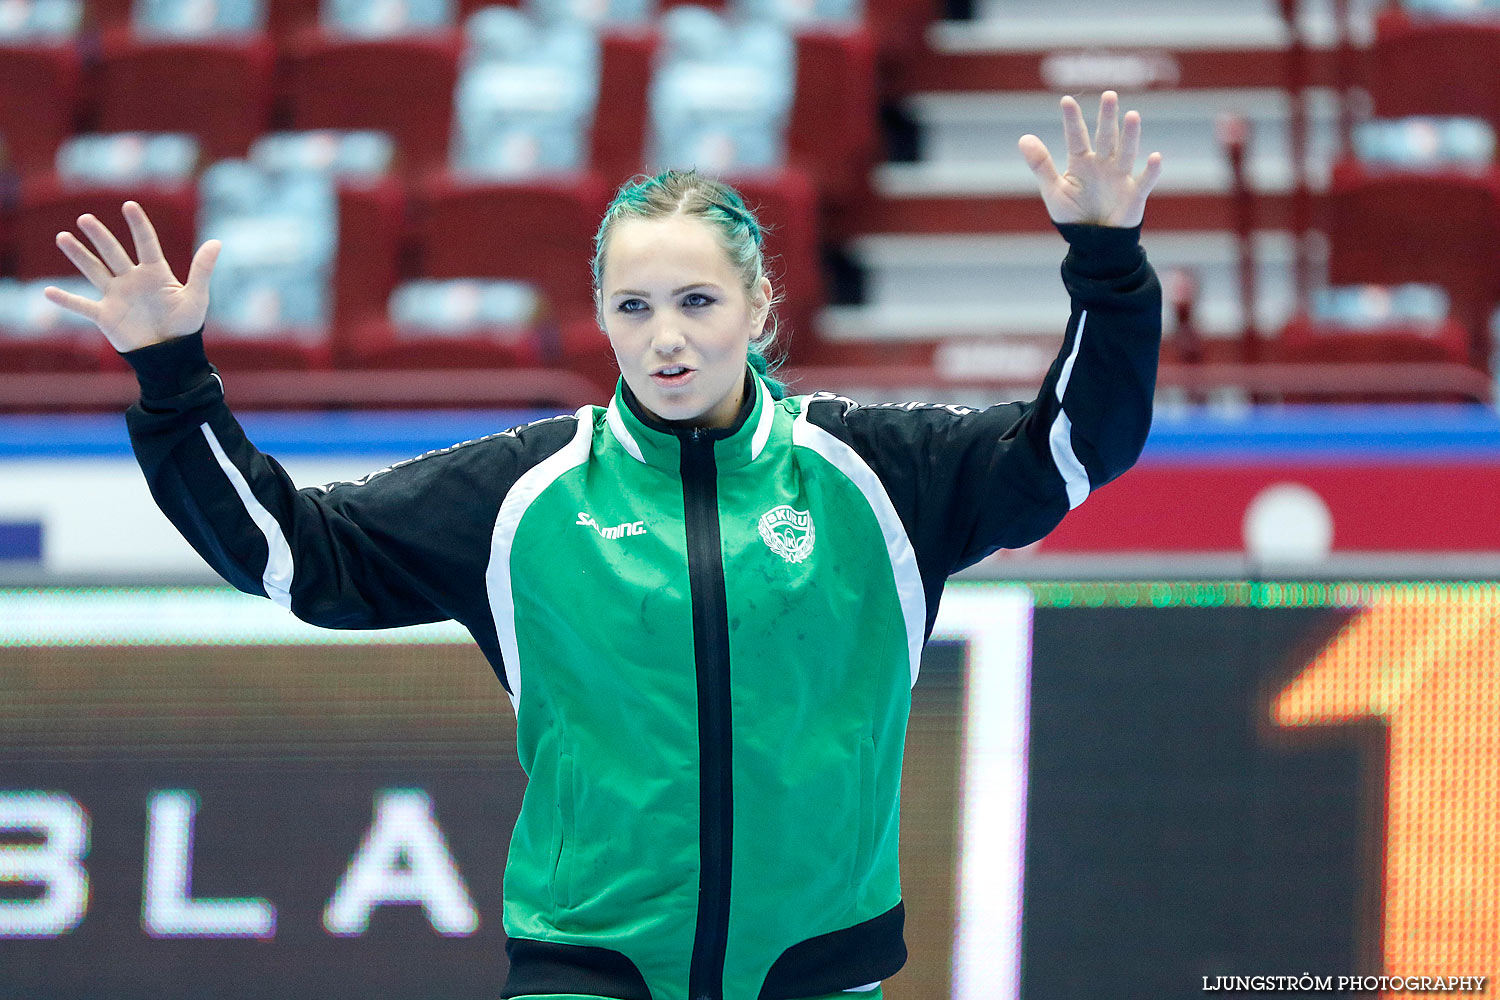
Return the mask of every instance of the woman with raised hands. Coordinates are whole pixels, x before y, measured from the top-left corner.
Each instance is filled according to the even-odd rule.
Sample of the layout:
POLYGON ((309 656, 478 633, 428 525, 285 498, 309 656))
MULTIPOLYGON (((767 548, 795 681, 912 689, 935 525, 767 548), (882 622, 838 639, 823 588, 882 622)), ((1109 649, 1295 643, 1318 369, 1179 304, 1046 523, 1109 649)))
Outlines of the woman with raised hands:
POLYGON ((353 482, 301 489, 242 433, 202 338, 218 241, 202 244, 182 285, 165 264, 149 220, 136 202, 124 205, 138 260, 92 215, 78 220, 94 249, 64 232, 57 245, 102 294, 97 302, 48 288, 48 299, 94 321, 137 372, 142 396, 126 413, 130 437, 157 503, 194 547, 231 584, 327 628, 377 628, 453 619, 468 627, 508 694, 517 716, 517 752, 529 781, 508 851, 503 902, 510 971, 500 995, 538 1000, 875 1000, 905 961, 897 807, 910 696, 947 576, 1000 548, 1028 545, 1137 459, 1149 426, 1162 319, 1159 283, 1138 242, 1146 199, 1162 173, 1160 153, 1134 172, 1142 122, 1106 91, 1092 143, 1077 101, 1061 100, 1068 164, 1060 174, 1039 137, 1019 140, 1049 214, 1070 247, 1060 273, 1073 302, 1060 351, 1035 400, 976 409, 931 403, 861 404, 831 393, 791 393, 771 374, 775 295, 757 217, 731 186, 686 170, 629 181, 604 214, 594 246, 595 309, 621 369, 612 400, 417 457, 353 482))

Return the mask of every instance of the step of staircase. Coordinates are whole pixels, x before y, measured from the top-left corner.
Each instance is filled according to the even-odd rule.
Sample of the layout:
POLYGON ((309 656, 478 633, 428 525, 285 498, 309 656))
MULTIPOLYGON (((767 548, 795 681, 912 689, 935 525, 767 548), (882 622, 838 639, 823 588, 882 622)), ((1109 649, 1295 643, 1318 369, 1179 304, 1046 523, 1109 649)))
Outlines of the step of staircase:
MULTIPOLYGON (((899 67, 893 80, 895 93, 1045 90, 1060 93, 1114 89, 1120 92, 1180 88, 1286 87, 1290 78, 1290 58, 1283 48, 1246 46, 1236 43, 1210 48, 1174 48, 1156 44, 1126 45, 1116 42, 1093 47, 1070 43, 1058 48, 999 49, 958 45, 935 48, 899 67)), ((1330 49, 1308 49, 1303 70, 1306 85, 1331 87, 1339 80, 1339 63, 1330 49)), ((1359 60, 1351 59, 1346 63, 1349 84, 1361 83, 1359 60)), ((968 31, 966 22, 956 30, 968 31)))
MULTIPOLYGON (((958 93, 926 92, 909 95, 904 104, 920 127, 920 162, 883 164, 875 169, 874 182, 879 195, 894 197, 942 194, 995 195, 1035 191, 1036 182, 1015 144, 1027 132, 1041 136, 1061 169, 1066 160, 1057 94, 1042 92, 992 92, 958 93)), ((1292 185, 1289 127, 1290 101, 1283 91, 1266 88, 1153 91, 1121 94, 1121 110, 1138 110, 1142 118, 1142 141, 1135 169, 1142 170, 1146 155, 1155 150, 1163 153, 1165 169, 1158 192, 1226 193, 1232 184, 1229 165, 1215 133, 1216 122, 1226 111, 1244 114, 1250 123, 1247 174, 1252 189, 1285 193, 1292 185)), ((1311 185, 1324 187, 1337 152, 1338 100, 1328 87, 1308 90, 1309 137, 1306 164, 1311 185)), ((1098 97, 1091 94, 1081 102, 1092 135, 1097 119, 1098 97)))
MULTIPOLYGON (((1059 235, 1009 233, 984 235, 875 234, 857 238, 847 247, 866 275, 866 300, 862 305, 830 307, 820 314, 819 334, 828 341, 902 341, 955 337, 978 338, 1044 336, 1062 331, 1071 308, 1058 271, 1067 246, 1059 235)), ((1159 275, 1178 267, 1194 270, 1201 288, 1195 319, 1203 336, 1236 337, 1243 327, 1234 239, 1229 234, 1155 231, 1143 235, 1143 245, 1159 275)), ((1294 313, 1293 242, 1290 232, 1274 231, 1257 234, 1255 245, 1259 282, 1256 320, 1262 332, 1278 329, 1294 313)), ((1315 245, 1313 282, 1321 283, 1322 253, 1315 245)), ((1169 308, 1163 322, 1169 334, 1176 326, 1169 308)))
MULTIPOLYGON (((847 217, 847 232, 855 234, 899 233, 931 233, 980 234, 1002 232, 1055 233, 1037 190, 1001 194, 965 193, 961 187, 945 188, 934 185, 934 193, 881 194, 847 217)), ((1233 231, 1236 219, 1234 199, 1228 193, 1162 191, 1159 187, 1148 202, 1145 219, 1146 231, 1233 231)), ((1287 193, 1258 194, 1253 208, 1258 227, 1268 229, 1294 229, 1292 198, 1287 193)), ((1318 216, 1314 211, 1313 224, 1316 229, 1318 216)))
MULTIPOLYGON (((1028 49, 1142 45, 1178 49, 1238 47, 1281 49, 1293 38, 1281 15, 1278 0, 1194 0, 1190 3, 1123 6, 1114 0, 978 0, 972 20, 935 22, 929 29, 928 41, 937 51, 1019 51, 1028 49)), ((1337 36, 1331 0, 1302 3, 1298 25, 1305 43, 1327 48, 1337 36)), ((1384 0, 1354 0, 1349 4, 1352 40, 1357 44, 1366 44, 1373 33, 1374 13, 1384 0)))

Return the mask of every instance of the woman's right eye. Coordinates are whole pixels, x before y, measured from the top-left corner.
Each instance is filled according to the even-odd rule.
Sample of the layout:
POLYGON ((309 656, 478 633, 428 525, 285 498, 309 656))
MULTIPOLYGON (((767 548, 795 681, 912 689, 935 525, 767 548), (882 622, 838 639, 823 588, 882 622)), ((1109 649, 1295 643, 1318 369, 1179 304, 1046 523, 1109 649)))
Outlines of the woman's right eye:
POLYGON ((617 310, 621 312, 639 312, 646 308, 646 304, 641 300, 637 298, 624 300, 618 304, 617 310))

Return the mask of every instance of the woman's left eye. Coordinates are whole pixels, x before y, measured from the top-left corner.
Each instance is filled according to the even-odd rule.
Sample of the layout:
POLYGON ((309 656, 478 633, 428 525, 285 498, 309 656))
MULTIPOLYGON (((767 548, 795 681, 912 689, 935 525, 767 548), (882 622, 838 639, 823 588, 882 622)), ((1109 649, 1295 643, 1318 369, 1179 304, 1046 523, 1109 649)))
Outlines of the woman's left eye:
POLYGON ((688 306, 702 306, 712 304, 715 300, 708 296, 701 293, 691 293, 683 299, 684 304, 688 306))

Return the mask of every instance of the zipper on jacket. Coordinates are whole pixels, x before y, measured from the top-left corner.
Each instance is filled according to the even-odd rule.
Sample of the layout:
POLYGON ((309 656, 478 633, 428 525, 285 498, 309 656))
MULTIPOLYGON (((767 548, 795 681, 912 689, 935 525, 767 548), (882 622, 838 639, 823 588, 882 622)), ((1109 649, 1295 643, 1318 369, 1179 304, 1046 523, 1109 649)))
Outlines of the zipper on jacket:
POLYGON ((690 437, 681 438, 681 466, 697 682, 700 755, 700 846, 701 872, 696 929, 689 978, 689 1000, 722 1000, 729 911, 732 848, 731 713, 729 694, 730 673, 727 605, 717 504, 717 478, 713 439, 695 428, 690 437))

